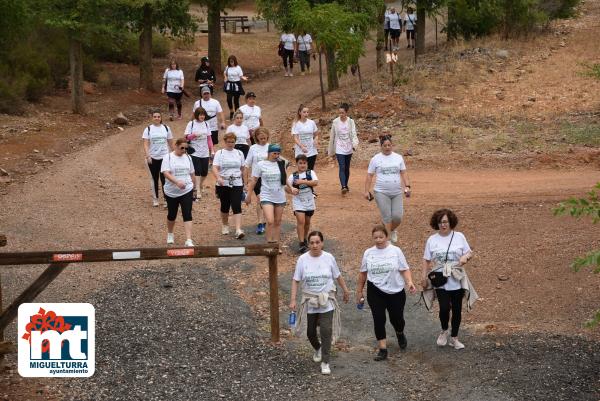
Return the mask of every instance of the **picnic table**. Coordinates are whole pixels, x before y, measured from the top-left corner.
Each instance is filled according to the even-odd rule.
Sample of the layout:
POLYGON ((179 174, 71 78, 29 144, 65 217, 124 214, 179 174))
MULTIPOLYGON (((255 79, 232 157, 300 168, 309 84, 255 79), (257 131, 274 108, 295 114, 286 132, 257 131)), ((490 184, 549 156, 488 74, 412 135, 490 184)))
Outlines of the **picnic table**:
POLYGON ((224 32, 228 32, 228 27, 231 28, 232 33, 236 33, 237 26, 239 22, 242 32, 246 31, 250 32, 251 27, 248 16, 221 16, 220 21, 224 32))

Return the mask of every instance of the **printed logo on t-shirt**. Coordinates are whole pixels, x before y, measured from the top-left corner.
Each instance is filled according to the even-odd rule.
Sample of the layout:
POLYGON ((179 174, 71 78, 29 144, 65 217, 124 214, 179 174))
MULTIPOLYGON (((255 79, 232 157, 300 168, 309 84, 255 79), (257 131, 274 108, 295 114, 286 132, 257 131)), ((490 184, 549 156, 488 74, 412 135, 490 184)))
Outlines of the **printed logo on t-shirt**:
POLYGON ((375 276, 384 275, 388 275, 394 268, 394 263, 391 262, 387 256, 380 257, 378 256, 371 256, 368 260, 368 270, 370 274, 375 276))
POLYGON ((304 280, 306 286, 312 290, 320 291, 324 287, 326 286, 328 282, 331 278, 331 275, 323 274, 314 274, 306 273, 304 280))

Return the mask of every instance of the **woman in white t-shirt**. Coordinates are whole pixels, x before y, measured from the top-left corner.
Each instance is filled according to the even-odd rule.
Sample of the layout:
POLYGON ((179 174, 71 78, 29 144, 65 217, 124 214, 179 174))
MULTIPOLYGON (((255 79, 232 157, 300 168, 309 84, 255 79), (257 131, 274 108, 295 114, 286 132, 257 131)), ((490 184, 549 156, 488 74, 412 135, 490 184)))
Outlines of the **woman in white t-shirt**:
POLYGON ((312 44, 312 38, 310 34, 306 33, 306 31, 302 31, 302 33, 297 37, 298 56, 300 64, 301 70, 301 75, 304 75, 305 69, 309 74, 311 72, 310 65, 310 59, 312 44))
POLYGON ((234 113, 233 122, 227 129, 227 133, 233 132, 236 137, 236 142, 234 148, 241 151, 246 159, 250 145, 250 135, 249 130, 247 126, 243 125, 244 116, 242 112, 239 110, 234 113))
POLYGON ((389 315, 390 321, 396 333, 400 349, 406 349, 407 341, 404 331, 405 324, 403 312, 406 300, 405 286, 412 295, 417 292, 412 280, 412 276, 402 250, 388 242, 388 232, 384 225, 376 225, 372 230, 372 238, 375 245, 365 251, 363 257, 359 275, 357 281, 356 301, 358 306, 364 302, 363 289, 366 281, 367 285, 367 299, 373 318, 375 335, 378 342, 378 352, 374 359, 379 362, 388 358, 385 324, 386 324, 386 309, 389 315))
POLYGON ((163 75, 163 81, 162 94, 166 93, 168 98, 168 104, 171 122, 173 120, 175 105, 177 105, 178 119, 182 119, 182 104, 181 99, 183 95, 184 81, 184 76, 183 72, 179 67, 177 62, 173 59, 169 62, 169 68, 166 69, 163 75))
POLYGON ((225 148, 216 152, 213 161, 212 171, 216 180, 216 191, 220 201, 220 208, 222 224, 222 235, 229 235, 229 211, 232 210, 235 229, 235 239, 243 239, 245 234, 241 228, 242 214, 241 204, 243 195, 244 181, 244 157, 242 152, 234 148, 236 140, 236 135, 230 132, 224 135, 225 148))
MULTIPOLYGON (((257 143, 253 144, 250 148, 247 156, 245 162, 246 167, 245 171, 246 177, 246 182, 248 186, 251 181, 250 175, 258 163, 268 158, 269 134, 269 130, 263 127, 258 127, 254 132, 257 143)), ((260 202, 261 180, 262 179, 258 178, 252 189, 247 188, 247 197, 256 197, 256 205, 257 222, 256 234, 259 235, 265 234, 266 225, 260 202)))
POLYGON ((253 92, 248 92, 245 97, 246 99, 246 104, 240 107, 239 109, 243 114, 244 118, 242 123, 248 128, 250 135, 250 140, 252 145, 256 143, 255 137, 254 133, 256 129, 264 125, 262 119, 261 108, 256 105, 256 94, 253 92))
MULTIPOLYGON (((267 159, 259 162, 253 167, 251 180, 248 185, 248 193, 253 191, 259 179, 261 183, 260 192, 260 202, 266 222, 266 238, 267 242, 278 242, 280 238, 281 225, 283 210, 286 204, 286 197, 284 188, 286 184, 285 162, 279 159, 281 152, 281 147, 277 144, 270 144, 268 147, 268 155, 267 159)), ((251 197, 247 196, 245 201, 248 206, 251 202, 251 197)))
POLYGON ((310 231, 311 220, 316 208, 314 192, 314 187, 318 185, 318 178, 314 170, 309 170, 308 167, 307 157, 303 154, 299 154, 295 159, 298 171, 292 174, 288 177, 286 191, 293 195, 292 203, 293 209, 297 224, 297 232, 299 243, 299 253, 305 253, 308 249, 307 235, 310 231))
POLYGON ((429 237, 426 243, 423 257, 422 284, 424 289, 434 287, 439 306, 439 318, 442 330, 437 339, 437 346, 444 346, 448 345, 458 350, 465 346, 458 340, 458 334, 461 321, 462 301, 465 294, 465 289, 452 273, 456 266, 463 266, 472 258, 472 251, 464 235, 454 230, 458 223, 458 219, 454 212, 448 209, 441 209, 434 212, 430 220, 430 225, 437 233, 429 237), (450 275, 446 277, 446 282, 439 287, 435 287, 428 277, 430 272, 436 272, 443 277, 447 275, 443 272, 446 266, 451 268, 450 275), (450 338, 448 338, 448 326, 451 311, 452 313, 450 338))
POLYGON ((338 162, 339 170, 339 178, 341 186, 341 190, 342 194, 346 194, 349 190, 348 184, 350 173, 350 164, 353 152, 357 147, 359 143, 354 120, 348 116, 349 105, 346 102, 339 105, 338 113, 338 117, 333 120, 330 132, 330 136, 328 150, 328 155, 335 155, 338 162))
POLYGON ((383 223, 390 234, 392 242, 397 242, 398 240, 396 229, 400 224, 403 216, 403 192, 406 197, 410 197, 410 184, 403 157, 393 151, 393 146, 390 134, 380 137, 381 152, 375 155, 371 160, 368 167, 368 171, 365 182, 364 196, 367 200, 372 201, 373 197, 370 192, 373 177, 376 176, 374 191, 374 195, 383 223))
POLYGON ((301 104, 298 109, 296 117, 292 126, 292 134, 295 145, 295 155, 304 154, 308 157, 308 169, 313 170, 316 162, 318 152, 317 148, 319 143, 319 135, 318 128, 315 122, 308 118, 309 111, 308 108, 301 104))
POLYGON ((307 336, 314 350, 313 361, 321 364, 321 373, 328 375, 332 372, 329 365, 331 347, 337 339, 341 330, 340 308, 336 298, 336 289, 335 280, 343 290, 343 302, 348 303, 350 294, 333 254, 323 251, 323 234, 318 231, 313 231, 308 235, 309 247, 309 252, 305 253, 298 258, 291 286, 291 298, 289 307, 292 311, 296 311, 296 302, 299 284, 301 284, 301 299, 299 307, 296 328, 297 334, 302 328, 302 322, 306 321, 307 336), (317 326, 319 326, 320 339, 317 335, 317 326))
POLYGON ((407 11, 404 20, 404 25, 406 33, 407 43, 408 43, 407 48, 415 48, 415 36, 417 20, 417 16, 412 8, 408 6, 407 11))
POLYGON ((198 201, 203 196, 203 184, 208 174, 209 164, 210 158, 214 156, 214 147, 212 141, 211 131, 207 121, 206 122, 207 113, 202 107, 198 107, 194 112, 194 119, 188 123, 185 129, 184 134, 187 140, 190 141, 190 147, 194 149, 192 156, 195 171, 197 192, 193 195, 194 201, 198 201))
POLYGON ((282 57, 285 70, 285 76, 289 77, 293 76, 293 63, 294 55, 296 51, 296 36, 292 33, 287 33, 283 32, 280 37, 280 56, 282 57))
POLYGON ((158 184, 160 178, 164 195, 165 178, 161 171, 161 164, 164 156, 173 150, 173 136, 170 128, 162 123, 162 116, 160 111, 153 111, 152 116, 152 124, 145 129, 142 136, 146 162, 148 166, 151 177, 153 201, 153 206, 156 207, 159 205, 158 184))
POLYGON ((175 143, 175 147, 174 151, 168 154, 162 159, 161 170, 166 179, 164 190, 168 208, 167 223, 168 232, 167 237, 167 244, 174 244, 174 235, 173 231, 178 210, 180 205, 184 224, 184 229, 186 236, 185 247, 191 247, 195 246, 192 240, 192 204, 193 206, 192 192, 195 188, 194 177, 194 167, 191 158, 187 153, 188 146, 187 139, 183 138, 178 138, 175 143))
POLYGON ((242 67, 238 65, 237 58, 233 55, 228 57, 227 66, 224 71, 224 90, 227 95, 227 103, 230 111, 229 116, 231 122, 233 114, 240 106, 239 101, 240 95, 245 94, 242 84, 242 80, 247 82, 248 78, 243 73, 242 67))

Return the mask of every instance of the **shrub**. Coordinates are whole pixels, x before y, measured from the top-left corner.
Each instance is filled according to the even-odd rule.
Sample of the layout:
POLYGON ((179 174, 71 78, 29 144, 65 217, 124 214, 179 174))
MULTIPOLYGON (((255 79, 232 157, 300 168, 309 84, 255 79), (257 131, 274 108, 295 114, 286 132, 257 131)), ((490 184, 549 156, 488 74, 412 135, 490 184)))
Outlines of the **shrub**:
MULTIPOLYGON (((109 36, 98 35, 91 38, 86 44, 84 48, 85 53, 91 55, 97 60, 121 63, 138 64, 140 59, 139 46, 139 36, 133 33, 128 32, 109 36)), ((166 37, 157 33, 153 33, 153 57, 163 58, 167 56, 170 51, 170 40, 166 37)))

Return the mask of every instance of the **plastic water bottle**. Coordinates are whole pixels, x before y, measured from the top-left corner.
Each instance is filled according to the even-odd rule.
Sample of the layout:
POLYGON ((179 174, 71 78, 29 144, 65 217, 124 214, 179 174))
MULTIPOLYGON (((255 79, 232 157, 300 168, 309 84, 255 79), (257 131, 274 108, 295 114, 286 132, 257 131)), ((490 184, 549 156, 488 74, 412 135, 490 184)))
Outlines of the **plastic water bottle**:
POLYGON ((364 306, 365 299, 363 298, 365 297, 361 297, 358 304, 357 305, 357 309, 359 310, 363 310, 364 306))
POLYGON ((296 323, 296 313, 297 312, 294 311, 290 312, 288 321, 290 328, 294 328, 296 323))

